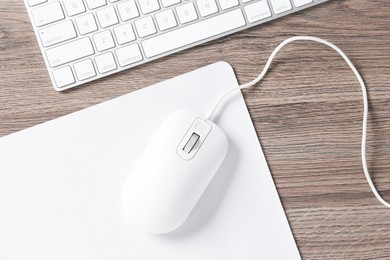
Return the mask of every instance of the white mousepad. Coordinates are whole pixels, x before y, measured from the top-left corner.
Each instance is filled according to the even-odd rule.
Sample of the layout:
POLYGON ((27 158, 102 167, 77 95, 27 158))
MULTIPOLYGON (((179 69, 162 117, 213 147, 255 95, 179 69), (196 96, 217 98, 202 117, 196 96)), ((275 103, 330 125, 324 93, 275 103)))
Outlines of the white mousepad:
POLYGON ((198 113, 205 114, 223 91, 238 84, 233 71, 228 63, 219 62, 197 70, 83 110, 13 134, 0 139, 0 260, 66 260, 125 260, 151 259, 176 260, 301 259, 286 218, 264 156, 242 96, 238 94, 232 98, 215 122, 223 129, 229 140, 229 149, 225 161, 188 220, 180 229, 171 234, 154 236, 137 232, 127 225, 121 207, 121 188, 130 171, 154 133, 167 116, 177 109, 188 109, 198 113))

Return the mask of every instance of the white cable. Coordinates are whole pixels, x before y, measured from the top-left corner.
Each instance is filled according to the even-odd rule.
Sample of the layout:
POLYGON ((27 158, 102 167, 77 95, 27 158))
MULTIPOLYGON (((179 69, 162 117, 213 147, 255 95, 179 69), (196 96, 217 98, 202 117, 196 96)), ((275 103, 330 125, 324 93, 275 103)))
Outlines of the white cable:
POLYGON ((285 40, 277 46, 268 59, 266 64, 263 70, 258 77, 251 81, 228 90, 222 95, 220 97, 207 115, 205 119, 211 120, 214 115, 217 108, 223 104, 228 96, 237 91, 242 89, 251 87, 260 81, 264 77, 268 70, 271 64, 275 57, 282 48, 288 44, 295 41, 312 41, 324 44, 328 46, 339 53, 349 66, 350 67, 360 83, 363 96, 364 109, 363 120, 362 138, 361 153, 362 164, 365 176, 370 187, 372 191, 378 200, 386 207, 390 208, 390 203, 384 200, 377 190, 372 180, 368 170, 366 159, 366 143, 367 129, 368 107, 368 100, 366 87, 364 82, 361 76, 355 67, 343 51, 336 46, 332 43, 327 41, 320 38, 309 36, 295 36, 297 37, 292 37, 285 40))

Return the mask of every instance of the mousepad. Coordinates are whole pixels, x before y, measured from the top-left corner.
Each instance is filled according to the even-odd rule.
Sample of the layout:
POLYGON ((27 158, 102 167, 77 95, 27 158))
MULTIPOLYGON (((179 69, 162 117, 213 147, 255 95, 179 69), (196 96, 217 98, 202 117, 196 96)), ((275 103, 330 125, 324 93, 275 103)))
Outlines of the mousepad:
POLYGON ((215 121, 223 130, 229 139, 229 148, 224 162, 186 223, 175 232, 165 235, 150 235, 135 231, 126 222, 121 206, 121 193, 122 185, 147 144, 166 117, 177 109, 186 109, 202 114, 206 113, 222 92, 238 84, 230 64, 219 62, 197 70, 80 111, 4 137, 0 139, 0 259, 59 260, 66 259, 117 260, 132 259, 202 260, 273 259, 301 259, 293 237, 241 92, 234 95, 226 105, 223 112, 215 121))

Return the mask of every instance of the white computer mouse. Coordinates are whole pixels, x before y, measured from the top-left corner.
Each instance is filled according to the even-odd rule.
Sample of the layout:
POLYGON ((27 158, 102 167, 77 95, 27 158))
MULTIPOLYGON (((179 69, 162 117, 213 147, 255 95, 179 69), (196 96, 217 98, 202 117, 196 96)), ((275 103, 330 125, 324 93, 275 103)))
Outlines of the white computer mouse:
POLYGON ((122 192, 122 205, 126 216, 133 227, 152 234, 163 234, 175 230, 183 224, 192 211, 225 158, 228 147, 228 141, 226 135, 217 125, 198 114, 187 110, 180 110, 170 115, 163 123, 137 162, 124 184, 122 192))

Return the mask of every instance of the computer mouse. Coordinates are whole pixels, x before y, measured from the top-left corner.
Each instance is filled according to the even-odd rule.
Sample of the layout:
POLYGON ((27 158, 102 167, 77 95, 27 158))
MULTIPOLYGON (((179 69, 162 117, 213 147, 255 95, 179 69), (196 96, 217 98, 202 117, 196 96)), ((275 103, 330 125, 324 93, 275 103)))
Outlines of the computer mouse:
POLYGON ((122 192, 122 204, 125 215, 133 227, 151 234, 162 234, 174 231, 184 223, 194 208, 224 160, 228 147, 228 140, 225 134, 217 125, 198 114, 187 110, 181 110, 173 113, 164 121, 135 165, 124 184, 122 192))

